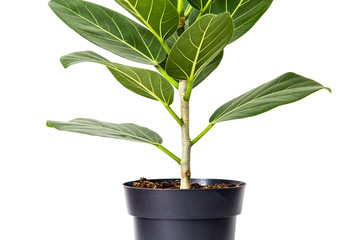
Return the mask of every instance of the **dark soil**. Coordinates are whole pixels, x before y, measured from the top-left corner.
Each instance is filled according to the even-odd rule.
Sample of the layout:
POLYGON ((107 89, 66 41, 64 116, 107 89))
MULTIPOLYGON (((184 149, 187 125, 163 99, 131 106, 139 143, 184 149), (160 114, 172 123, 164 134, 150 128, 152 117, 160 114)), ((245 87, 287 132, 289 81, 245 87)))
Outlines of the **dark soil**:
MULTIPOLYGON (((145 178, 140 178, 140 180, 136 181, 133 183, 133 187, 141 188, 156 189, 180 189, 180 180, 178 180, 172 181, 172 180, 160 182, 152 182, 148 180, 145 178)), ((231 183, 233 184, 226 184, 222 183, 222 184, 209 185, 205 185, 203 186, 198 183, 195 183, 191 184, 191 189, 222 189, 226 188, 237 187, 241 185, 241 183, 239 184, 231 183)))

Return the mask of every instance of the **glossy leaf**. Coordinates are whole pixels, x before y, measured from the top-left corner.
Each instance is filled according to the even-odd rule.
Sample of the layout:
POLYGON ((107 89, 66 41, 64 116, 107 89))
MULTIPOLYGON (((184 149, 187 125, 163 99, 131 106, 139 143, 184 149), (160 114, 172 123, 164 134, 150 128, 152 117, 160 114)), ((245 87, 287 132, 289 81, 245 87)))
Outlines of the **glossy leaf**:
POLYGON ((139 20, 153 32, 160 40, 164 40, 168 38, 177 30, 179 22, 179 16, 177 10, 169 0, 148 0, 144 1, 138 0, 115 0, 117 2, 139 20))
POLYGON ((178 37, 177 33, 174 33, 171 37, 166 40, 166 44, 169 46, 170 50, 175 44, 178 39, 178 37))
POLYGON ((189 26, 193 25, 196 21, 200 12, 199 10, 193 8, 189 16, 188 17, 186 23, 187 21, 188 26, 189 26))
POLYGON ((82 51, 80 52, 75 52, 61 57, 60 60, 60 61, 64 68, 67 68, 72 65, 80 63, 89 62, 108 62, 110 63, 107 59, 96 53, 91 51, 82 51))
POLYGON ((169 0, 172 5, 176 8, 177 8, 177 6, 178 0, 169 0))
POLYGON ((234 21, 235 29, 234 35, 231 41, 232 42, 239 38, 252 28, 255 24, 267 10, 270 6, 273 0, 217 0, 209 7, 209 12, 215 14, 220 14, 226 11, 230 12, 231 15, 234 21))
POLYGON ((195 79, 194 81, 193 88, 194 88, 197 86, 209 76, 219 65, 223 57, 223 51, 222 51, 203 69, 195 79))
POLYGON ((155 65, 163 61, 166 56, 166 52, 163 48, 159 40, 149 30, 130 19, 112 10, 96 4, 79 0, 53 0, 48 3, 51 8, 60 19, 76 32, 89 41, 111 52, 127 59, 141 63, 155 65))
POLYGON ((115 78, 125 87, 133 92, 145 97, 159 101, 165 105, 171 105, 173 101, 174 91, 172 86, 166 79, 156 72, 145 69, 127 66, 115 63, 110 62, 96 53, 89 51, 85 51, 83 52, 76 52, 62 57, 61 60, 62 63, 65 68, 74 64, 85 62, 92 62, 104 65, 108 68, 115 78))
POLYGON ((100 121, 92 119, 78 118, 67 122, 51 121, 47 121, 47 126, 54 128, 61 131, 65 131, 85 134, 95 136, 110 138, 127 140, 131 141, 148 143, 154 145, 160 145, 162 142, 162 138, 155 132, 147 128, 139 126, 134 124, 128 123, 118 124, 100 121))
POLYGON ((232 37, 234 28, 232 20, 229 13, 224 13, 220 15, 214 15, 210 14, 203 16, 184 32, 172 48, 167 60, 166 69, 167 73, 172 77, 178 80, 186 80, 193 81, 196 77, 226 46, 232 37))
MULTIPOLYGON (((223 51, 222 51, 202 70, 195 79, 194 81, 193 88, 194 88, 197 86, 209 76, 219 65, 223 57, 223 51)), ((159 65, 164 68, 165 68, 167 58, 159 65)), ((179 81, 175 79, 177 82, 179 81)))
MULTIPOLYGON (((170 49, 173 47, 178 38, 177 32, 175 32, 171 37, 166 40, 166 43, 170 49)), ((166 68, 166 64, 168 57, 166 57, 159 65, 164 69, 166 68)))
POLYGON ((226 103, 216 110, 209 120, 212 124, 219 122, 250 117, 266 112, 276 107, 294 102, 299 100, 321 89, 326 89, 330 91, 330 89, 323 86, 319 83, 315 81, 293 73, 287 73, 279 77, 252 90, 226 103))
POLYGON ((188 0, 189 4, 194 7, 194 8, 199 10, 204 9, 204 8, 208 2, 208 0, 188 0))

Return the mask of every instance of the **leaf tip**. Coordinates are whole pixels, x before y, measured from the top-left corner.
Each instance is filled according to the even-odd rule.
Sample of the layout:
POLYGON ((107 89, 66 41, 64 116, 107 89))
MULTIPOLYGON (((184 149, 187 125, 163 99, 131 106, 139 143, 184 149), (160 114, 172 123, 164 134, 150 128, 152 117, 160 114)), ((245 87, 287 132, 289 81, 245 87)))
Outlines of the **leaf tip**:
POLYGON ((52 0, 51 0, 48 2, 48 6, 52 9, 53 9, 55 2, 52 0))
POLYGON ((47 127, 53 128, 54 127, 51 123, 51 121, 47 121, 46 124, 47 127))
POLYGON ((68 62, 68 60, 67 62, 65 56, 62 56, 60 59, 60 61, 62 65, 65 69, 69 67, 70 65, 68 62))
POLYGON ((328 90, 331 94, 332 93, 332 89, 328 87, 324 87, 324 89, 328 90))

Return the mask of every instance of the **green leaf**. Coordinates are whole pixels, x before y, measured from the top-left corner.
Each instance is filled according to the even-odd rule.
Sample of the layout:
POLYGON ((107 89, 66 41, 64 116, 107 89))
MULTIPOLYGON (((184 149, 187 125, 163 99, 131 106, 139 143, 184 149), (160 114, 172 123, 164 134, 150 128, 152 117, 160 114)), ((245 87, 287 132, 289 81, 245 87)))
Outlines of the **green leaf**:
POLYGON ((186 80, 193 81, 196 77, 226 46, 232 37, 234 28, 232 20, 229 13, 224 13, 220 15, 214 15, 210 14, 203 16, 184 32, 172 48, 166 64, 166 70, 169 75, 175 79, 180 80, 186 80))
POLYGON ((170 50, 174 45, 178 39, 178 36, 176 32, 171 36, 171 37, 166 40, 166 44, 169 46, 170 50))
MULTIPOLYGON (((169 48, 171 49, 174 45, 178 39, 178 36, 176 31, 172 36, 165 41, 169 48)), ((168 57, 166 57, 159 65, 164 69, 166 68, 166 64, 168 57)))
POLYGON ((193 88, 194 88, 197 86, 209 76, 219 65, 223 57, 223 51, 222 51, 203 69, 195 79, 194 81, 193 88))
POLYGON ((78 118, 67 122, 51 121, 47 121, 47 126, 54 128, 58 130, 72 132, 80 133, 88 135, 110 138, 120 139, 132 141, 148 143, 154 145, 160 145, 162 142, 162 138, 155 132, 147 128, 139 126, 134 124, 128 123, 118 124, 105 122, 92 119, 78 118))
POLYGON ((53 0, 48 3, 51 8, 60 19, 76 32, 86 39, 98 46, 127 59, 141 63, 147 64, 156 65, 163 61, 166 56, 166 52, 159 41, 154 34, 144 27, 130 19, 114 11, 93 3, 79 0, 53 0))
POLYGON ((61 61, 64 67, 66 68, 74 64, 86 62, 92 62, 104 65, 108 68, 115 78, 125 87, 133 92, 145 97, 159 101, 165 105, 171 105, 173 101, 174 91, 172 86, 166 79, 156 72, 145 69, 127 66, 115 63, 110 62, 101 56, 93 52, 89 51, 85 51, 83 52, 77 52, 66 55, 61 58, 61 61))
POLYGON ((96 53, 91 51, 83 51, 79 52, 75 52, 61 57, 60 60, 64 68, 67 68, 72 65, 80 63, 89 62, 97 62, 95 63, 101 62, 110 63, 107 59, 96 53))
POLYGON ((331 93, 330 89, 323 86, 317 82, 294 73, 286 73, 279 77, 252 90, 230 101, 218 108, 210 118, 209 122, 212 124, 219 122, 226 121, 254 116, 270 110, 276 107, 294 102, 299 100, 321 89, 328 89, 331 93))
POLYGON ((267 10, 270 6, 273 0, 217 0, 209 7, 209 12, 215 14, 220 14, 226 11, 230 12, 231 15, 234 21, 235 29, 234 35, 230 43, 236 40, 239 38, 252 28, 255 24, 267 10))
POLYGON ((188 0, 189 4, 195 8, 196 9, 200 10, 204 9, 204 8, 208 2, 208 0, 188 0))
POLYGON ((144 1, 134 0, 116 0, 118 3, 144 24, 157 36, 159 40, 164 40, 168 38, 177 30, 179 23, 179 16, 177 10, 169 0, 148 0, 144 1))
POLYGON ((177 4, 178 0, 169 0, 172 5, 176 8, 177 8, 177 4))
MULTIPOLYGON (((223 51, 222 51, 201 71, 195 79, 194 81, 193 88, 194 88, 197 86, 209 76, 219 65, 223 57, 223 51)), ((159 65, 163 68, 165 68, 166 64, 167 58, 159 65)), ((178 83, 179 81, 175 79, 178 83)))
POLYGON ((187 0, 183 0, 184 8, 185 9, 189 7, 190 5, 188 1, 187 0))
POLYGON ((188 17, 186 22, 188 25, 189 26, 193 25, 196 21, 200 13, 200 11, 196 9, 192 9, 192 10, 189 16, 188 17))

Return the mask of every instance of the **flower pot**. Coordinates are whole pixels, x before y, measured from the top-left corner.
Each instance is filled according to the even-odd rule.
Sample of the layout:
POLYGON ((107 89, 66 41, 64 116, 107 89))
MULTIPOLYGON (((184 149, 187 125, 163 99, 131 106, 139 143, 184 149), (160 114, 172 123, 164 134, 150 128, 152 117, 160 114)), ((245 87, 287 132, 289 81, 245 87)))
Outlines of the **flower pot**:
MULTIPOLYGON (((238 181, 209 179, 193 179, 192 181, 204 185, 212 185, 218 183, 222 183, 229 184, 234 183, 238 185, 237 187, 226 188, 222 189, 203 189, 181 190, 169 190, 138 188, 132 187, 133 182, 128 182, 124 184, 126 200, 129 214, 134 216, 135 240, 234 240, 235 234, 236 216, 241 213, 245 184, 238 181)), ((158 179, 149 181, 156 182, 161 182, 175 179, 158 179)))

